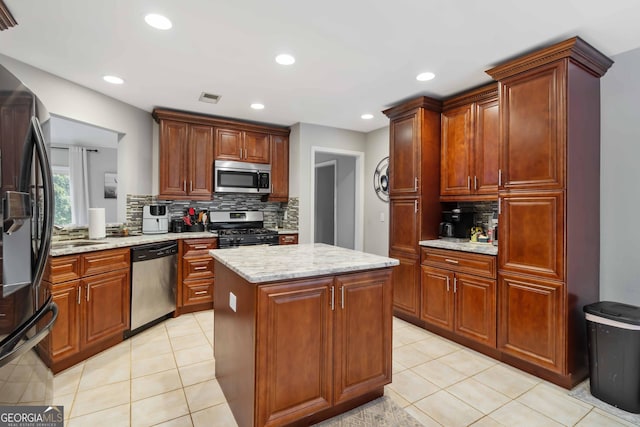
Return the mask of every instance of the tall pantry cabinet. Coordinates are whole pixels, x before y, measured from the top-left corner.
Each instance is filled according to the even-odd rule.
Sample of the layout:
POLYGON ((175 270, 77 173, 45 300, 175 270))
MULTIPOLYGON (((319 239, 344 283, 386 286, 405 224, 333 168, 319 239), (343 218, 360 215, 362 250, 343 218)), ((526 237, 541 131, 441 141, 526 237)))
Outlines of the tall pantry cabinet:
POLYGON ((439 195, 440 191, 440 122, 441 102, 427 97, 420 97, 384 111, 390 119, 389 187, 390 205, 389 256, 398 259, 401 264, 393 270, 393 300, 395 312, 418 318, 420 314, 420 240, 437 238, 440 213, 439 195))
POLYGON ((500 124, 499 179, 498 329, 497 344, 506 361, 566 387, 571 387, 587 375, 588 367, 583 306, 599 299, 600 79, 613 62, 578 37, 491 68, 487 73, 499 82, 500 124))

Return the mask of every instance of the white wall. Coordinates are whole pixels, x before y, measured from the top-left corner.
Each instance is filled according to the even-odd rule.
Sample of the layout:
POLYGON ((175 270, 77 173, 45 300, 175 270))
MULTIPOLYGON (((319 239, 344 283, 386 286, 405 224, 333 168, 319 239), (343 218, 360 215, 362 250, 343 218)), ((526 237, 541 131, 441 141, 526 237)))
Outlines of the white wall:
POLYGON ((373 185, 373 177, 378 163, 385 157, 389 156, 389 126, 370 132, 366 134, 365 171, 365 179, 364 240, 364 251, 370 253, 376 254, 388 257, 389 225, 388 219, 389 215, 389 204, 379 199, 374 190, 373 185), (381 214, 384 220, 381 222, 381 214))
POLYGON ((640 48, 612 57, 615 63, 601 81, 601 221, 600 232, 601 242, 600 295, 601 300, 618 301, 640 306, 640 192, 637 187, 640 180, 640 111, 637 106, 640 95, 640 48))
POLYGON ((299 197, 299 243, 310 243, 312 234, 310 226, 312 188, 310 188, 312 168, 312 147, 319 147, 361 152, 365 153, 365 133, 303 123, 298 123, 292 127, 290 135, 290 184, 289 193, 291 197, 299 197))
MULTIPOLYGON (((125 222, 126 208, 126 194, 151 194, 152 162, 152 119, 150 113, 38 69, 0 54, 0 63, 15 75, 37 95, 50 113, 109 129, 124 135, 118 144, 118 222, 125 222)), ((125 86, 115 90, 127 90, 125 86)))

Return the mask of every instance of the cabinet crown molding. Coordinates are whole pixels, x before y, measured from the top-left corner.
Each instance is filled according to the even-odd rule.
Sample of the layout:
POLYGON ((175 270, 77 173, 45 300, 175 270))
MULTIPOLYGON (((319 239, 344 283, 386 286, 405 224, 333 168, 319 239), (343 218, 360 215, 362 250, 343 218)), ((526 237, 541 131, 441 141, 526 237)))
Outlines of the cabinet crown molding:
POLYGON ((597 77, 602 77, 612 65, 613 61, 579 37, 574 37, 567 40, 520 57, 497 66, 486 71, 493 79, 498 81, 527 70, 554 62, 563 59, 568 59, 577 64, 590 73, 597 77))
POLYGON ((290 132, 290 128, 282 126, 269 125, 244 121, 222 117, 205 115, 175 110, 160 108, 155 108, 152 112, 152 116, 158 123, 161 120, 169 120, 180 121, 192 124, 206 125, 216 127, 222 127, 228 129, 234 129, 267 133, 271 134, 288 136, 290 132))
POLYGON ((422 108, 440 113, 442 109, 442 102, 438 100, 424 96, 420 96, 420 97, 413 99, 382 111, 383 114, 392 119, 415 109, 422 108))
POLYGON ((498 82, 493 82, 493 83, 479 87, 456 96, 446 99, 443 103, 443 110, 448 110, 475 102, 489 101, 490 100, 497 99, 498 95, 498 82))

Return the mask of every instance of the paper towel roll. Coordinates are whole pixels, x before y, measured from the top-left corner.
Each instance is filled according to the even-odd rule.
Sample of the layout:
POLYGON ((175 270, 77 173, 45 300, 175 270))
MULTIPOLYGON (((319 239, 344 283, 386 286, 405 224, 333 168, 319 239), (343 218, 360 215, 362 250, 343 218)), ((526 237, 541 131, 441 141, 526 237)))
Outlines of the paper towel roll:
POLYGON ((89 239, 101 239, 106 236, 105 215, 105 208, 89 208, 89 239))

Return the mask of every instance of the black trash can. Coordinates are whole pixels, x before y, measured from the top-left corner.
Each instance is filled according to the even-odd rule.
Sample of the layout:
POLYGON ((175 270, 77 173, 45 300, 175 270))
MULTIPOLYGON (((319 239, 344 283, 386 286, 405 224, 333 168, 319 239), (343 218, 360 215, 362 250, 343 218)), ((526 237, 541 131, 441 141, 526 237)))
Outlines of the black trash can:
POLYGON ((640 413, 640 307, 609 301, 604 301, 584 306, 584 310, 587 323, 590 381, 591 395, 611 405, 632 413, 640 413))

